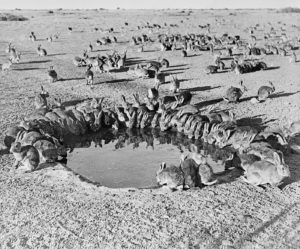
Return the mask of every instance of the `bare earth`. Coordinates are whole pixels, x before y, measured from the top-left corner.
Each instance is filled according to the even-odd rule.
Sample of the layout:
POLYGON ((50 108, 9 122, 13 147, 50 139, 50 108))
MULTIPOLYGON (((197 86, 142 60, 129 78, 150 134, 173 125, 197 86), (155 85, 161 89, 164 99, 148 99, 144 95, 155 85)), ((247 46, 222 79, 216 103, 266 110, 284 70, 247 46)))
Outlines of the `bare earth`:
MULTIPOLYGON (((225 183, 197 190, 170 192, 159 190, 111 189, 91 185, 81 181, 72 173, 59 166, 38 171, 28 174, 21 174, 12 169, 13 156, 2 153, 0 157, 0 248, 183 248, 300 248, 300 155, 293 154, 285 159, 292 173, 292 177, 286 181, 282 188, 257 188, 243 182, 238 178, 225 183)), ((300 16, 296 14, 279 14, 274 11, 219 10, 195 11, 190 15, 176 11, 73 11, 61 10, 49 15, 47 11, 12 11, 31 19, 25 22, 0 22, 0 63, 6 62, 8 56, 4 52, 8 42, 13 42, 22 54, 21 63, 13 65, 9 72, 0 74, 0 130, 4 131, 8 127, 18 123, 24 117, 33 112, 33 99, 41 84, 54 96, 60 97, 65 101, 95 97, 107 96, 107 105, 118 103, 121 93, 129 97, 136 91, 145 96, 147 88, 153 85, 153 79, 136 79, 125 72, 112 73, 112 75, 96 74, 96 85, 93 90, 85 85, 84 68, 76 68, 72 63, 72 58, 88 47, 89 42, 95 43, 96 39, 109 34, 98 32, 92 32, 92 27, 107 28, 113 27, 120 43, 98 47, 100 55, 115 49, 120 52, 127 48, 130 63, 138 63, 148 59, 157 59, 161 54, 157 43, 145 45, 146 52, 140 53, 128 43, 131 36, 146 33, 155 39, 157 34, 149 34, 147 30, 138 31, 136 27, 147 21, 160 24, 179 24, 179 28, 164 28, 159 32, 180 33, 201 33, 197 25, 211 23, 211 31, 217 35, 227 33, 249 39, 249 34, 244 29, 259 22, 261 26, 255 34, 260 45, 265 32, 261 25, 271 22, 276 30, 282 26, 278 21, 288 24, 284 27, 289 37, 299 36, 299 30, 291 27, 292 24, 300 24, 300 16), (60 33, 60 38, 52 43, 43 40, 33 43, 27 39, 31 31, 35 32, 38 39, 44 39, 51 34, 60 33), (50 85, 47 81, 47 68, 53 64, 62 80, 50 85), (35 53, 38 44, 47 49, 49 56, 42 58, 35 53), (225 18, 225 24, 217 25, 215 19, 221 20, 225 18), (73 27, 74 31, 71 35, 67 31, 68 26, 73 27), (129 23, 128 27, 123 26, 125 21, 129 23), (228 15, 231 11, 237 15, 228 15)), ((221 98, 228 86, 235 85, 242 79, 249 90, 245 96, 248 100, 240 103, 227 105, 221 101, 220 106, 230 108, 236 113, 238 118, 244 118, 245 123, 276 125, 300 119, 300 63, 289 64, 287 57, 272 55, 262 58, 273 70, 255 72, 239 76, 232 72, 209 75, 204 74, 204 67, 212 63, 212 57, 206 52, 189 52, 190 57, 182 58, 179 51, 164 52, 163 56, 169 60, 171 65, 170 72, 177 73, 178 78, 184 80, 181 88, 193 90, 195 103, 221 98), (255 95, 260 85, 266 84, 269 80, 273 82, 278 94, 264 103, 254 105, 250 103, 249 98, 255 95)), ((167 90, 167 84, 161 88, 167 90)), ((296 53, 300 59, 299 49, 296 53)))

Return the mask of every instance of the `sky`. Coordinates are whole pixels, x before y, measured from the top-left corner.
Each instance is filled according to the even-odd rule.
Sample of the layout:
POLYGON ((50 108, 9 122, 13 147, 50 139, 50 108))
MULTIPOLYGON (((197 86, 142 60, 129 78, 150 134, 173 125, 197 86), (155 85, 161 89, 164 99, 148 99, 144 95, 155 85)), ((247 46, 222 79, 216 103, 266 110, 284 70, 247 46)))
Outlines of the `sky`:
POLYGON ((197 8, 201 9, 218 8, 271 8, 294 7, 300 7, 300 0, 0 0, 0 9, 13 9, 17 8, 24 9, 55 9, 59 8, 74 9, 80 9, 82 8, 87 9, 91 8, 92 9, 100 8, 115 9, 118 7, 128 9, 145 9, 168 8, 197 8))

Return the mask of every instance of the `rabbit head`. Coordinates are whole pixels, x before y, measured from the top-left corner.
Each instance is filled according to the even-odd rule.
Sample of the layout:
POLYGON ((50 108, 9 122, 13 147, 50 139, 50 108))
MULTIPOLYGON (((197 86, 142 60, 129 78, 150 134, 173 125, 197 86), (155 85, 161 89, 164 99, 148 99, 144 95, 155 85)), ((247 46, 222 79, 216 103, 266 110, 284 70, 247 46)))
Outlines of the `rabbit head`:
POLYGON ((20 153, 21 151, 21 143, 17 141, 16 141, 12 143, 10 148, 10 152, 13 153, 20 153))
POLYGON ((274 158, 274 162, 277 168, 277 171, 280 176, 286 177, 290 177, 290 171, 288 165, 285 164, 282 152, 274 152, 273 156, 274 158))
POLYGON ((220 129, 218 133, 217 131, 216 138, 217 142, 216 144, 221 148, 225 147, 227 144, 232 133, 232 131, 230 130, 221 129, 221 131, 220 129))
POLYGON ((177 167, 172 165, 168 167, 167 166, 165 162, 162 162, 159 169, 156 173, 156 179, 158 184, 161 185, 166 185, 170 188, 172 189, 176 189, 178 186, 183 185, 184 180, 184 176, 183 173, 180 168, 177 167))
POLYGON ((204 164, 205 164, 207 160, 206 161, 206 157, 202 154, 200 152, 198 148, 195 144, 192 144, 190 148, 192 153, 191 152, 190 158, 194 160, 197 165, 204 164))

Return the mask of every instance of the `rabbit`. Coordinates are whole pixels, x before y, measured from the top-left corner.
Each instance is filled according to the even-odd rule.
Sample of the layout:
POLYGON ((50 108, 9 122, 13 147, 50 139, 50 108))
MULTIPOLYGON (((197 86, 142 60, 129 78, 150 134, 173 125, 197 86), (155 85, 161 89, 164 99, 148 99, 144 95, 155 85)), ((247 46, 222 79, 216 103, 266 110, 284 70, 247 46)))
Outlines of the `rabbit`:
POLYGON ((219 67, 214 65, 210 65, 206 67, 205 72, 207 74, 212 74, 217 73, 219 67))
POLYGON ((290 138, 296 135, 299 135, 300 133, 300 120, 292 122, 286 126, 282 127, 282 131, 285 137, 289 139, 290 138))
POLYGON ((7 63, 3 63, 1 66, 1 70, 4 71, 8 71, 12 65, 12 61, 10 57, 7 63))
POLYGON ((57 72, 53 69, 53 65, 52 67, 51 65, 48 71, 48 77, 49 83, 53 83, 57 81, 58 81, 58 77, 57 72))
POLYGON ((42 139, 45 137, 38 131, 28 131, 24 130, 26 131, 20 131, 17 135, 16 140, 21 143, 22 146, 27 145, 33 145, 37 140, 42 139))
POLYGON ((88 52, 92 52, 93 51, 93 47, 91 43, 90 43, 88 48, 88 52))
POLYGON ((170 89, 169 87, 170 92, 174 93, 178 93, 180 90, 180 82, 177 77, 178 76, 175 76, 171 75, 171 82, 170 89))
POLYGON ((48 109, 47 98, 49 97, 49 93, 44 89, 42 85, 41 86, 41 92, 36 95, 34 101, 34 106, 36 110, 42 109, 45 108, 43 109, 48 109))
POLYGON ((31 145, 28 145, 22 146, 20 142, 17 141, 13 142, 11 146, 10 151, 14 156, 15 158, 15 162, 12 167, 18 168, 20 163, 23 165, 22 169, 24 169, 26 174, 26 172, 31 172, 38 168, 40 162, 39 153, 35 147, 31 145))
POLYGON ((290 56, 289 59, 289 63, 296 63, 297 61, 297 57, 294 51, 290 56))
MULTIPOLYGON (((72 61, 75 66, 79 67, 86 66, 86 63, 85 59, 78 56, 75 56, 72 61)), ((85 50, 84 53, 83 58, 85 54, 85 50)))
POLYGON ((185 125, 190 116, 190 114, 184 114, 179 118, 178 116, 176 127, 178 132, 183 132, 184 130, 185 125))
POLYGON ((91 67, 93 66, 89 65, 85 73, 86 85, 93 85, 94 75, 94 74, 91 69, 91 67))
POLYGON ((192 122, 191 126, 189 130, 185 135, 187 135, 189 139, 192 139, 194 136, 197 126, 199 122, 197 119, 194 119, 192 122))
POLYGON ((165 185, 172 190, 174 190, 183 189, 184 179, 184 174, 182 170, 180 168, 173 165, 171 165, 168 167, 167 167, 165 162, 162 162, 160 168, 156 173, 156 179, 158 184, 161 185, 165 185))
POLYGON ((257 99, 259 102, 264 101, 273 93, 275 92, 275 88, 272 82, 270 80, 269 82, 270 86, 261 86, 258 90, 257 99))
POLYGON ((10 59, 12 63, 19 63, 20 62, 21 54, 22 53, 16 52, 12 53, 11 52, 10 59))
POLYGON ((80 128, 77 124, 76 122, 77 120, 70 115, 69 114, 62 105, 61 99, 54 98, 54 101, 57 107, 53 108, 52 112, 56 114, 61 120, 62 121, 57 121, 62 124, 62 126, 67 130, 65 131, 75 135, 80 135, 80 128))
POLYGON ((143 45, 141 46, 137 49, 137 53, 138 51, 139 53, 144 52, 144 46, 143 45))
POLYGON ((32 33, 30 34, 29 39, 33 42, 37 40, 35 35, 34 32, 30 32, 32 33))
POLYGON ((212 185, 218 182, 218 179, 213 180, 213 178, 215 178, 213 171, 211 167, 207 162, 206 158, 198 152, 198 149, 196 145, 191 145, 191 149, 192 153, 190 156, 190 158, 194 161, 197 166, 198 164, 198 174, 200 178, 200 182, 205 185, 212 185))
POLYGON ((223 61, 219 60, 218 59, 217 65, 219 70, 220 69, 222 72, 225 68, 225 63, 223 61))
POLYGON ((100 131, 102 127, 102 122, 103 116, 104 114, 102 109, 101 111, 97 111, 93 112, 94 116, 94 122, 90 124, 90 126, 89 127, 92 132, 96 132, 100 131))
POLYGON ((194 135, 195 139, 198 140, 201 136, 202 138, 202 132, 204 128, 203 125, 204 127, 205 122, 198 122, 198 123, 195 130, 194 135))
POLYGON ((225 96, 222 98, 227 102, 238 102, 244 93, 245 91, 246 93, 247 89, 243 84, 243 81, 241 80, 239 84, 240 84, 240 88, 235 87, 231 87, 227 89, 225 96))
MULTIPOLYGON (((149 78, 149 72, 148 70, 144 68, 139 67, 134 70, 134 74, 139 78, 143 78, 144 79, 149 78)), ((164 77, 163 75, 162 77, 164 77)))
POLYGON ((36 141, 33 145, 37 150, 39 154, 40 162, 41 163, 55 162, 58 158, 58 152, 56 147, 54 143, 50 142, 50 141, 45 139, 41 139, 41 140, 36 141))
POLYGON ((160 85, 165 83, 165 74, 164 74, 160 72, 156 74, 155 75, 154 81, 155 83, 155 88, 158 89, 160 85))
POLYGON ((151 122, 151 128, 155 128, 159 126, 160 119, 161 115, 160 113, 155 113, 155 114, 151 122))
POLYGON ((16 140, 18 133, 21 132, 25 131, 25 129, 21 126, 14 126, 9 128, 4 132, 3 136, 4 134, 4 144, 8 149, 10 148, 12 143, 16 140))
POLYGON ((183 49, 182 51, 181 49, 181 56, 183 57, 187 57, 187 51, 183 49))
POLYGON ((180 168, 184 175, 184 183, 183 187, 186 188, 191 188, 198 187, 200 182, 198 171, 198 166, 194 160, 182 154, 180 160, 180 168))
POLYGON ((189 115, 189 116, 186 122, 185 123, 184 128, 183 130, 184 134, 188 134, 189 130, 191 127, 192 123, 195 118, 194 115, 189 115))
POLYGON ((157 100, 159 97, 159 92, 157 88, 155 87, 153 88, 149 88, 148 90, 147 97, 151 100, 157 100))
POLYGON ((220 148, 224 148, 225 146, 232 145, 232 147, 241 151, 242 151, 250 146, 250 145, 257 135, 258 131, 252 127, 248 126, 243 126, 237 127, 233 126, 226 130, 224 129, 217 133, 217 136, 219 136, 218 142, 216 143, 220 148))
POLYGON ((161 67, 165 68, 169 68, 170 64, 168 60, 166 59, 161 59, 160 62, 161 67))
POLYGON ((53 38, 51 34, 48 38, 47 36, 47 41, 51 43, 53 40, 53 38))
POLYGON ((37 50, 37 54, 40 56, 47 56, 47 51, 45 49, 41 48, 41 45, 38 45, 37 50))
POLYGON ((11 42, 10 42, 5 50, 5 53, 11 53, 13 47, 11 42))
POLYGON ((241 177, 242 180, 253 185, 257 186, 267 184, 271 184, 271 186, 277 186, 281 183, 284 178, 289 177, 290 177, 290 172, 289 168, 284 162, 283 158, 281 159, 278 153, 274 152, 274 163, 266 160, 257 161, 249 165, 244 165, 245 172, 244 176, 241 177))

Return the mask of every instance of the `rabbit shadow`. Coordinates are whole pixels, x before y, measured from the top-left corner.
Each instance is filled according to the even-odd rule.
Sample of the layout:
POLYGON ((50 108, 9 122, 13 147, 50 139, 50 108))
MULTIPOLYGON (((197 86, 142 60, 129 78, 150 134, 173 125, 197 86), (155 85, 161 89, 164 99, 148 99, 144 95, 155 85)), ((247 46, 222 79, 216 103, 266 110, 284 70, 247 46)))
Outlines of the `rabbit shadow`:
POLYGON ((9 148, 4 148, 6 149, 2 148, 4 149, 0 149, 0 156, 2 156, 10 153, 9 150, 9 148))
POLYGON ((145 53, 150 52, 157 52, 159 50, 146 50, 142 52, 147 52, 145 53))
POLYGON ((250 126, 256 129, 261 130, 265 129, 268 125, 268 124, 273 122, 277 120, 276 119, 272 119, 265 121, 263 121, 262 117, 265 115, 255 115, 257 116, 242 118, 237 120, 237 125, 240 126, 250 126))
POLYGON ((178 68, 174 69, 168 69, 161 71, 163 72, 167 72, 171 74, 173 72, 184 70, 188 70, 190 68, 178 68))
POLYGON ((120 83, 124 82, 122 83, 126 83, 130 81, 133 81, 133 79, 113 79, 111 80, 107 80, 103 82, 98 82, 93 84, 93 85, 104 84, 109 84, 120 83))
POLYGON ((168 67, 170 68, 174 68, 181 67, 185 67, 189 65, 187 64, 180 64, 178 65, 173 65, 168 67))
POLYGON ((221 172, 216 173, 214 174, 216 179, 218 180, 216 184, 214 185, 219 185, 233 182, 234 181, 239 178, 239 177, 243 175, 244 171, 240 168, 238 167, 234 167, 234 168, 229 170, 225 170, 221 172))
POLYGON ((206 107, 207 106, 216 104, 223 101, 223 98, 220 98, 216 99, 208 100, 197 103, 195 103, 195 106, 198 108, 206 107))
POLYGON ((61 82, 67 81, 78 80, 82 80, 86 78, 83 77, 75 77, 71 78, 61 78, 57 81, 63 81, 61 82))
POLYGON ((50 57, 53 56, 66 55, 66 53, 58 53, 56 54, 51 54, 47 55, 50 57))
POLYGON ((124 67, 120 68, 118 70, 118 68, 110 70, 110 72, 118 73, 119 72, 127 72, 128 71, 128 67, 124 67))
POLYGON ((274 67, 269 67, 263 70, 264 71, 275 70, 280 68, 280 66, 272 66, 274 67))
POLYGON ((63 102, 62 105, 62 106, 67 107, 76 105, 85 101, 86 100, 88 99, 75 99, 77 100, 72 100, 63 102))
POLYGON ((143 63, 147 62, 147 60, 141 59, 136 60, 128 59, 127 59, 125 63, 126 66, 130 66, 143 63))
POLYGON ((286 97, 300 93, 300 91, 295 91, 297 92, 280 92, 273 94, 270 96, 268 97, 271 99, 277 98, 286 97))
POLYGON ((189 91, 193 92, 200 91, 205 91, 219 88, 222 86, 210 87, 212 86, 203 86, 199 87, 190 88, 180 89, 183 91, 189 91))
POLYGON ((186 56, 187 58, 192 57, 197 57, 202 55, 200 54, 194 54, 192 55, 188 55, 186 56))
POLYGON ((47 69, 45 68, 37 68, 33 67, 35 68, 27 68, 13 69, 13 71, 27 71, 34 70, 47 69))
POLYGON ((232 70, 221 70, 223 71, 219 71, 215 74, 218 74, 227 73, 231 71, 232 70))
POLYGON ((35 61, 21 62, 18 64, 33 64, 44 63, 51 62, 51 60, 43 60, 39 61, 35 61))

